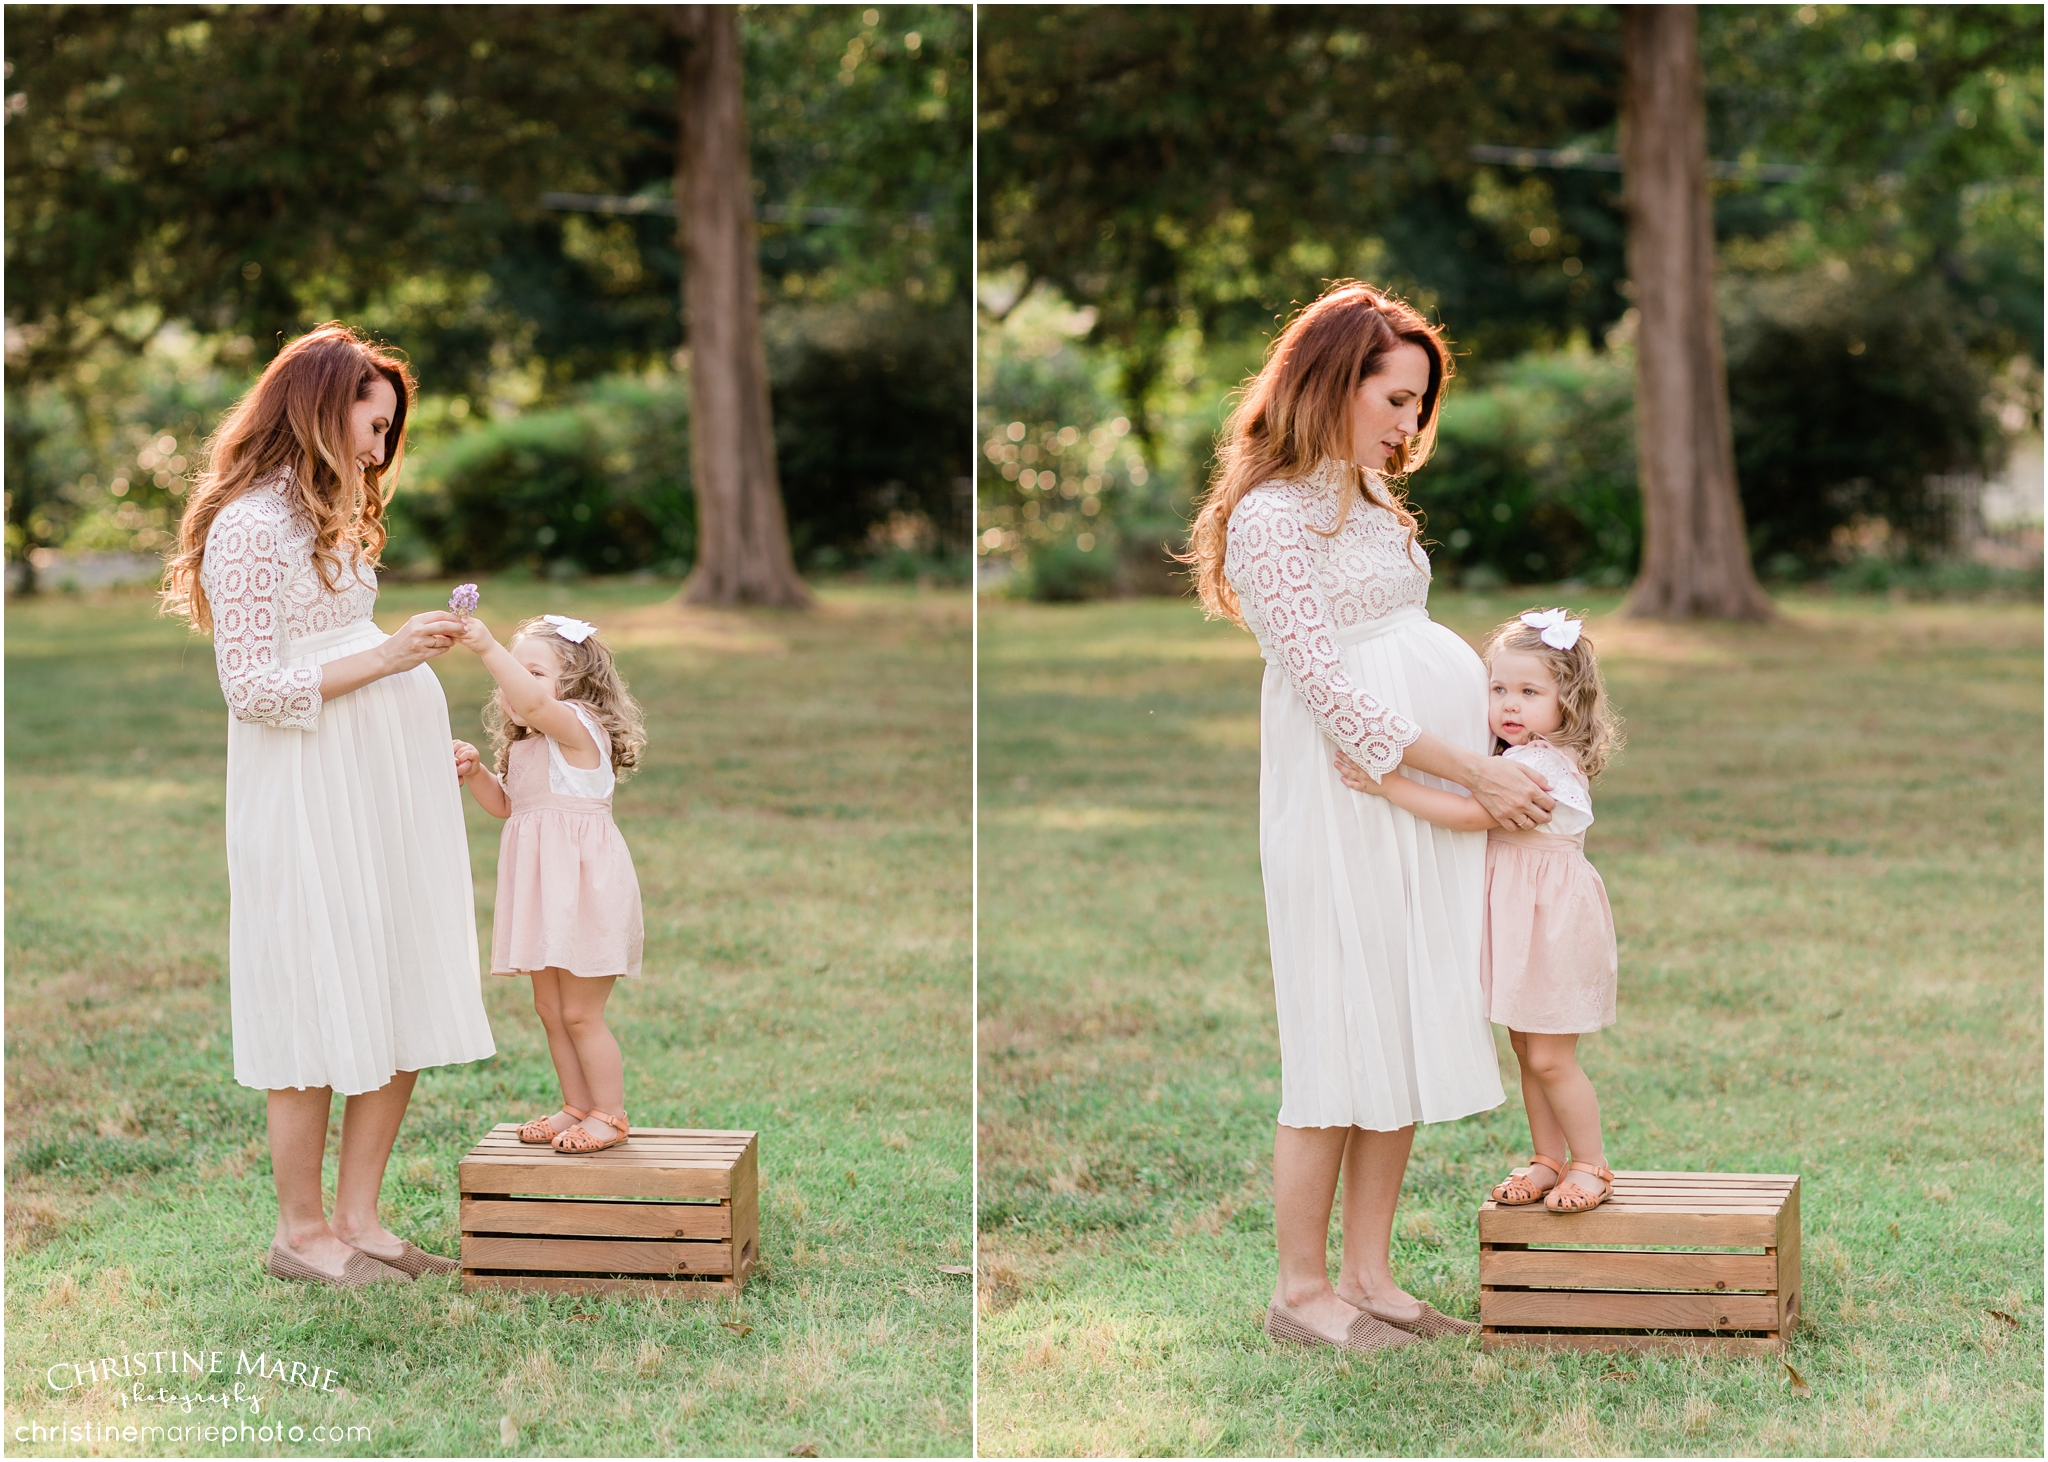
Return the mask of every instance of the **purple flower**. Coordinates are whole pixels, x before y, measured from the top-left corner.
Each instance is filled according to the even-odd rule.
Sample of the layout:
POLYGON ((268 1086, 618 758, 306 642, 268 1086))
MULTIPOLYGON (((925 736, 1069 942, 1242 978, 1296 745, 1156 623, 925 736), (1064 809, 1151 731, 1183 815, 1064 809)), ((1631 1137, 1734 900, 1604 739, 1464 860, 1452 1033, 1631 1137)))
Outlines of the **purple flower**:
POLYGON ((479 593, 478 586, 472 582, 456 586, 450 597, 449 608, 465 618, 477 608, 479 601, 479 593))

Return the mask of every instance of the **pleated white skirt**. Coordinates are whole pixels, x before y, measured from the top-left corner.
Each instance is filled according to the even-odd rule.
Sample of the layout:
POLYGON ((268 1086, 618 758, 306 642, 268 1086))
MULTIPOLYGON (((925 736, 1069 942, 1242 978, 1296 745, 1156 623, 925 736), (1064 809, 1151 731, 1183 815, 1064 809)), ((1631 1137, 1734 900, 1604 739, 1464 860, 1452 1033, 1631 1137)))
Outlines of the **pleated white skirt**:
MULTIPOLYGON (((1280 1124, 1297 1127, 1353 1126, 1382 1131, 1461 1117, 1499 1105, 1505 1098, 1479 980, 1487 835, 1437 829, 1380 798, 1351 792, 1333 767, 1337 748, 1323 737, 1285 672, 1269 663, 1262 687, 1261 846, 1283 1068, 1280 1124)), ((1339 636, 1345 670, 1363 687, 1426 730, 1482 754, 1489 748, 1483 663, 1457 634, 1411 607, 1339 636)), ((1434 777, 1401 772, 1434 787, 1447 785, 1434 777)))
MULTIPOLYGON (((423 665, 327 701, 312 732, 229 720, 227 771, 227 846, 231 894, 229 958, 235 1075, 239 1084, 260 1089, 329 1087, 349 1095, 380 1089, 396 1072, 481 1059, 496 1051, 483 1006, 469 858, 445 696, 432 670, 423 665)), ((375 646, 386 636, 366 621, 292 642, 290 666, 323 664, 375 646)))

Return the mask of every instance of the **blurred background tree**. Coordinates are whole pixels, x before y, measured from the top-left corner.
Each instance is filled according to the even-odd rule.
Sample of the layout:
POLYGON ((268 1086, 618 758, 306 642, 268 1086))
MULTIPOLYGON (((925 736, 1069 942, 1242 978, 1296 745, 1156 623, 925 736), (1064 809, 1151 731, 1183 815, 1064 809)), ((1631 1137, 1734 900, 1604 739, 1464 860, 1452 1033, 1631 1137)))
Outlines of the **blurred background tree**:
MULTIPOLYGON (((1033 593, 1101 592, 1161 582, 1160 545, 1173 539, 1207 473, 1214 428, 1279 320, 1333 278, 1352 274, 1394 287, 1447 323, 1462 353, 1438 458, 1413 482, 1441 573, 1486 582, 1579 579, 1618 585, 1635 575, 1642 542, 1632 440, 1633 285, 1627 276, 1616 127, 1623 67, 1620 17, 1612 7, 1045 7, 995 7, 983 13, 979 225, 983 251, 982 554, 1033 593), (1142 476, 1108 481, 1086 458, 1049 462, 1043 443, 1073 429, 1077 443, 1120 415, 1142 476), (1035 567, 1094 561, 1084 575, 1035 567)), ((2015 442, 2039 441, 2041 369, 2041 7, 1714 6, 1700 10, 1719 283, 1739 479, 1753 560, 1771 578, 1811 577, 1874 554, 1899 567, 1951 559, 1975 489, 2015 442)))
MULTIPOLYGON (((13 6, 6 37, 8 557, 64 545, 161 549, 200 436, 286 337, 336 315, 369 327, 409 351, 424 383, 417 456, 395 506, 394 564, 453 570, 686 571, 696 552, 675 209, 678 40, 658 12, 630 7, 218 6, 13 6)), ((804 568, 955 573, 971 529, 963 498, 969 422, 969 14, 964 6, 824 7, 745 7, 740 23, 773 413, 783 463, 791 541, 804 568)))

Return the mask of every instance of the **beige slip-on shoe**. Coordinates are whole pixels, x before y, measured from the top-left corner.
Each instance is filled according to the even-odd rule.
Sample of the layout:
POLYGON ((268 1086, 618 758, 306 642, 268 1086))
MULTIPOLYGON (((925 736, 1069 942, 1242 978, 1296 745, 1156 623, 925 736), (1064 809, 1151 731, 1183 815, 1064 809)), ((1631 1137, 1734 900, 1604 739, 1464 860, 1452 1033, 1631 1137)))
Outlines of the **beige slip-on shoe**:
POLYGON ((339 1277, 322 1272, 274 1243, 267 1253, 265 1271, 272 1276, 284 1280, 306 1282, 344 1288, 359 1288, 382 1283, 411 1283, 412 1276, 359 1250, 352 1252, 339 1277))

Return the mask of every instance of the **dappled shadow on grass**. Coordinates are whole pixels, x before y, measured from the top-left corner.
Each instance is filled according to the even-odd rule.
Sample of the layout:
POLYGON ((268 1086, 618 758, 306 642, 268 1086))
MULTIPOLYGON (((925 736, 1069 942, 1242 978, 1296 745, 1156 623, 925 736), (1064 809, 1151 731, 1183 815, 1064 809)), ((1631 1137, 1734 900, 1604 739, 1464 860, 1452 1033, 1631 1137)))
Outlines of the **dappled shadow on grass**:
MULTIPOLYGON (((449 1279, 354 1296, 283 1285, 259 1273, 275 1216, 259 1094, 233 1085, 225 984, 226 882, 220 827, 224 716, 209 651, 133 596, 9 606, 8 1423, 137 1421, 104 1387, 49 1393, 42 1372, 55 1361, 179 1345, 285 1353, 338 1371, 339 1393, 274 1394, 280 1420, 370 1424, 373 1433, 326 1449, 370 1455, 528 1450, 559 1454, 964 1452, 970 1447, 968 1283, 939 1269, 970 1259, 968 606, 965 594, 835 587, 819 613, 706 616, 666 602, 670 587, 599 581, 573 587, 484 584, 483 612, 501 632, 524 613, 568 612, 623 631, 619 661, 648 710, 650 755, 616 801, 646 894, 647 976, 617 989, 610 1016, 628 1056, 628 1104, 637 1124, 756 1128, 761 1134, 764 1267, 739 1303, 709 1304, 461 1294, 449 1279)), ((386 1221, 429 1249, 455 1253, 456 1161, 484 1129, 548 1109, 558 1098, 525 982, 485 980, 498 1056, 423 1074, 386 1182, 386 1221)), ((437 661, 457 734, 480 742, 485 679, 472 659, 437 661)), ((470 807, 471 858, 486 949, 500 824, 470 807)), ((445 601, 448 585, 386 587, 382 623, 445 601)))
MULTIPOLYGON (((1791 599, 1769 627, 1625 625, 1611 597, 1586 605, 1632 745, 1599 786, 1589 850, 1611 890, 1621 942, 1620 1024, 1585 1044, 1615 1166, 1803 1173, 1807 1319, 1791 1355, 1814 1394, 1795 1398, 1775 1362, 1479 1354, 1473 1342, 1443 1342, 1364 1361, 1276 1352, 1258 1328, 1273 1276, 1269 1163, 1279 1072, 1256 840, 1258 661, 1243 633, 1167 600, 1067 608, 988 604, 982 621, 981 990, 982 1448, 991 1453, 2038 1452, 2041 1328, 2039 611, 2028 606, 1791 599)), ((1394 1238, 1395 1272, 1417 1293, 1454 1315, 1476 1312, 1475 1211, 1487 1187, 1527 1152, 1506 1041, 1507 1106, 1419 1132, 1394 1238)), ((1526 604, 1439 594, 1431 611, 1472 640, 1526 604)))

